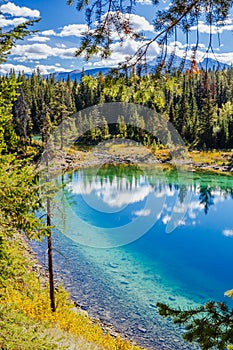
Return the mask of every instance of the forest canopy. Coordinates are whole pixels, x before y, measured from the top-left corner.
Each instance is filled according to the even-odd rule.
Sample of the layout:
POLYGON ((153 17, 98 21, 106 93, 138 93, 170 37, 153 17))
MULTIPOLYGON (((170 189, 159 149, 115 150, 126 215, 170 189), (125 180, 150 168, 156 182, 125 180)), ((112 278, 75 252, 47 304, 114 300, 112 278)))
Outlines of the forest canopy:
MULTIPOLYGON (((91 145, 112 137, 130 138, 149 147, 155 148, 160 147, 160 142, 152 136, 157 134, 155 122, 152 121, 149 127, 142 116, 135 114, 134 118, 137 129, 127 124, 123 116, 119 116, 117 124, 113 127, 101 120, 103 127, 94 127, 95 123, 91 116, 85 116, 85 108, 107 102, 122 102, 139 104, 149 108, 158 113, 166 120, 172 123, 183 139, 188 147, 192 149, 233 149, 233 68, 221 70, 211 70, 207 72, 189 69, 182 73, 164 74, 160 79, 153 74, 139 76, 133 72, 126 76, 118 72, 105 76, 101 74, 93 77, 83 74, 80 80, 71 80, 69 76, 67 80, 56 81, 53 75, 43 77, 39 71, 29 76, 22 74, 16 77, 14 73, 10 76, 0 78, 0 84, 7 84, 14 80, 18 87, 18 97, 14 103, 13 110, 12 124, 8 123, 21 140, 31 139, 35 135, 41 135, 42 141, 46 139, 46 130, 52 130, 66 118, 72 117, 75 123, 74 127, 83 135, 78 142, 91 145), (151 129, 151 134, 145 131, 151 129), (90 130, 84 134, 83 130, 90 130), (80 115, 78 111, 83 111, 80 115)), ((169 144, 169 134, 167 140, 169 144)))

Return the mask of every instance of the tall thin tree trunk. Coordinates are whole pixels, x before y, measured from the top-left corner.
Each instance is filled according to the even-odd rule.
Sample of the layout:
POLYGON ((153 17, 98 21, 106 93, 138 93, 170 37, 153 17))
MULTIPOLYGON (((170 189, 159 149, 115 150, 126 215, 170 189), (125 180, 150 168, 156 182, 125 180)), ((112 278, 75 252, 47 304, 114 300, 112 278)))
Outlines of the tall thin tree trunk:
MULTIPOLYGON (((49 275, 50 293, 50 303, 52 311, 54 312, 56 311, 55 302, 54 282, 53 272, 53 268, 52 249, 52 237, 51 230, 49 230, 48 241, 48 263, 49 275)), ((47 197, 47 226, 51 226, 51 216, 50 203, 50 199, 51 198, 47 197)))
MULTIPOLYGON (((49 233, 47 241, 48 245, 48 265, 49 275, 50 295, 50 301, 51 309, 54 313, 56 311, 55 302, 54 280, 53 271, 52 247, 52 236, 51 229, 49 229, 49 233)), ((49 134, 49 130, 47 130, 46 135, 47 148, 46 153, 46 170, 47 168, 46 182, 49 183, 49 155, 49 151, 50 149, 48 144, 49 134)), ((48 195, 46 200, 47 202, 47 226, 51 228, 51 202, 49 197, 48 195)))
POLYGON ((61 116, 60 130, 61 144, 60 149, 63 150, 63 113, 61 116))

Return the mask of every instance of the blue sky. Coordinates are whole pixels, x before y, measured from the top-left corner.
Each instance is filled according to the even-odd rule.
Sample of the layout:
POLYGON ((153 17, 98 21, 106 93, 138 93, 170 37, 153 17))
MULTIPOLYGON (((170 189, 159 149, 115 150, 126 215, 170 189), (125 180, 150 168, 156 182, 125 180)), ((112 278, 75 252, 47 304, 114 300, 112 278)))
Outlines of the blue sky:
MULTIPOLYGON (((79 44, 82 33, 86 28, 84 14, 77 11, 74 5, 70 6, 66 5, 66 0, 12 0, 1 4, 0 25, 3 29, 3 31, 28 19, 41 17, 41 21, 33 27, 39 32, 18 42, 14 48, 6 63, 1 64, 0 69, 0 73, 6 73, 12 68, 30 73, 38 66, 42 73, 50 73, 56 71, 71 71, 76 69, 91 68, 102 66, 116 66, 118 62, 123 61, 125 57, 133 53, 138 46, 138 42, 134 40, 125 40, 122 47, 117 40, 112 46, 113 52, 112 57, 106 60, 101 60, 97 57, 88 62, 81 58, 75 58, 74 53, 79 44)), ((215 53, 215 57, 210 52, 209 57, 216 58, 221 62, 231 64, 233 63, 233 16, 231 15, 227 20, 224 27, 218 29, 212 26, 213 38, 213 45, 215 53), (218 38, 218 30, 220 33, 220 44, 218 38)), ((138 32, 144 31, 146 38, 152 38, 155 34, 152 24, 152 20, 156 9, 151 3, 151 0, 139 0, 131 19, 134 27, 138 32)), ((206 49, 208 44, 209 32, 209 28, 204 22, 200 22, 199 26, 200 36, 200 44, 197 57, 201 62, 206 56, 206 49)), ((184 38, 180 34, 176 43, 176 54, 181 57, 185 49, 185 43, 184 38)), ((153 60, 158 54, 159 50, 158 45, 154 42, 149 51, 149 59, 153 60)), ((196 39, 195 28, 192 28, 190 35, 190 45, 194 44, 196 39)), ((174 40, 171 39, 168 46, 168 52, 174 45, 174 40)), ((168 5, 168 1, 162 0, 161 4, 165 9, 168 5)))

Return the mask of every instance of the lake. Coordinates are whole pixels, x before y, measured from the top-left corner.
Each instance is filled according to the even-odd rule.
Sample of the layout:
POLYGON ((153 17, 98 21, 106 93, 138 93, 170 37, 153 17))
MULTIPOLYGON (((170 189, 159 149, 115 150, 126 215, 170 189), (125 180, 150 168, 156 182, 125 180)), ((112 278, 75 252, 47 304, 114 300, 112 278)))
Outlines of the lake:
MULTIPOLYGON (((224 291, 233 288, 231 266, 233 254, 233 177, 199 172, 184 172, 181 177, 175 170, 162 170, 158 167, 143 170, 136 166, 101 166, 103 167, 82 169, 58 178, 58 182, 64 184, 57 196, 53 214, 53 221, 57 228, 53 234, 55 275, 57 280, 63 281, 73 298, 92 316, 114 326, 117 331, 121 332, 149 349, 199 349, 196 345, 182 342, 182 328, 159 316, 156 307, 156 302, 163 302, 176 307, 190 308, 211 300, 224 301, 233 306, 232 300, 224 296, 224 291)), ((37 253, 42 264, 46 264, 46 241, 41 243, 33 242, 32 247, 37 253)))

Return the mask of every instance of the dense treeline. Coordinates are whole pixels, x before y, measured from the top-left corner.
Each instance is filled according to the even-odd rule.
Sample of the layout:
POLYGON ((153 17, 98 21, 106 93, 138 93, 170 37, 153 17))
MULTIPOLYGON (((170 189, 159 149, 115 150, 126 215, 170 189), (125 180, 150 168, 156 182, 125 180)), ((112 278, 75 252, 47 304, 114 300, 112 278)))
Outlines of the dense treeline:
MULTIPOLYGON (((19 96, 13 107, 13 123, 15 131, 21 139, 31 138, 34 134, 39 134, 44 140, 48 131, 54 126, 58 125, 67 117, 87 107, 100 103, 117 101, 137 103, 155 110, 172 123, 186 142, 192 148, 207 148, 232 149, 233 143, 233 68, 203 72, 193 68, 181 74, 163 75, 160 79, 154 75, 145 75, 141 77, 132 72, 128 76, 117 72, 108 76, 100 74, 96 77, 82 76, 81 82, 73 81, 68 77, 67 81, 56 81, 53 75, 45 79, 38 71, 29 76, 22 74, 16 77, 13 72, 7 77, 2 77, 1 81, 6 80, 8 84, 13 81, 19 83, 18 92, 19 96)), ((96 142, 113 134, 123 137, 133 138, 147 145, 159 143, 142 131, 145 126, 143 117, 135 115, 139 129, 135 131, 126 124, 123 116, 119 116, 119 121, 115 128, 109 129, 107 123, 99 129, 92 127, 93 122, 90 117, 85 118, 80 115, 75 122, 79 130, 83 128, 90 130, 85 136, 85 142, 96 142)))

